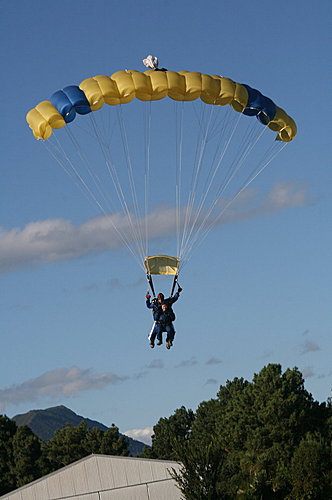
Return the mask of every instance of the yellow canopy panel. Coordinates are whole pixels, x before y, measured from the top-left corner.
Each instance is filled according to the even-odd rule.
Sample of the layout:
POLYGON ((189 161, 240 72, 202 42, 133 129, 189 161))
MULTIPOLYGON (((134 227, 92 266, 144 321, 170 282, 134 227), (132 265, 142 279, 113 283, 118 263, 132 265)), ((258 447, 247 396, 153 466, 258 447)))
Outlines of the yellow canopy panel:
POLYGON ((177 275, 180 261, 178 258, 165 255, 156 255, 154 256, 150 256, 146 257, 144 263, 147 273, 147 274, 166 275, 177 275))

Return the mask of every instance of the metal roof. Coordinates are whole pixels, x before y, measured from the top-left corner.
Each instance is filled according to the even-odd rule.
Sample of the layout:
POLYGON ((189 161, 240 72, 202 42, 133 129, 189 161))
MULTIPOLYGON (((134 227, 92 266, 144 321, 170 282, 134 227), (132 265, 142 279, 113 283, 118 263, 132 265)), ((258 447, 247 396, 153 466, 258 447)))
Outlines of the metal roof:
POLYGON ((172 468, 179 472, 180 466, 177 462, 105 455, 91 455, 2 496, 0 500, 130 500, 181 500, 181 494, 170 474, 172 468))

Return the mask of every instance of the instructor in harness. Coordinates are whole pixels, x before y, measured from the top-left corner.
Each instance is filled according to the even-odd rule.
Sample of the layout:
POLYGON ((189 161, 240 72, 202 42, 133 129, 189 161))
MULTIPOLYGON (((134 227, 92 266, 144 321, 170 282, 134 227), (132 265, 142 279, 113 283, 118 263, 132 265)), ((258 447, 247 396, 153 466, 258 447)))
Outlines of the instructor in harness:
POLYGON ((176 302, 180 295, 182 288, 178 285, 178 291, 172 296, 165 299, 164 294, 159 293, 157 297, 151 301, 151 297, 148 291, 146 298, 146 306, 152 311, 154 322, 148 337, 150 342, 150 347, 154 348, 156 336, 157 338, 157 345, 162 345, 162 333, 167 332, 166 343, 166 348, 169 349, 173 344, 175 333, 173 322, 175 319, 175 315, 172 309, 172 304, 176 302))

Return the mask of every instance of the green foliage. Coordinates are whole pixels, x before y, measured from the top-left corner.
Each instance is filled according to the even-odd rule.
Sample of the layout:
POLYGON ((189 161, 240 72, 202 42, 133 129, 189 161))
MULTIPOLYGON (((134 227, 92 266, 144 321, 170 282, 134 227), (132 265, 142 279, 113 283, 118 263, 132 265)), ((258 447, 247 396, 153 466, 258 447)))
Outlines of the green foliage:
POLYGON ((178 456, 175 447, 177 447, 179 442, 183 442, 187 440, 191 431, 191 427, 194 419, 194 413, 183 406, 181 408, 176 410, 174 414, 168 418, 161 418, 153 428, 154 434, 152 437, 152 446, 150 450, 145 448, 143 456, 147 458, 157 458, 167 460, 177 460, 178 456))
MULTIPOLYGON (((305 389, 302 375, 297 368, 288 369, 283 373, 280 364, 269 364, 255 375, 252 382, 237 377, 220 387, 216 399, 201 402, 195 413, 183 406, 175 411, 169 418, 161 418, 154 427, 151 449, 145 448, 144 457, 179 461, 182 465, 181 474, 172 471, 184 498, 188 500, 232 500, 236 498, 247 500, 324 500, 332 497, 332 461, 331 457, 332 435, 332 400, 321 404, 315 401, 305 389)), ((0 496, 42 475, 64 466, 92 453, 128 455, 128 442, 114 425, 106 431, 96 428, 89 429, 85 420, 76 426, 69 424, 56 432, 53 438, 43 443, 25 426, 17 427, 13 421, 4 416, 0 416, 0 496)))
POLYGON ((120 435, 117 427, 113 425, 110 429, 104 431, 94 428, 89 430, 86 422, 82 421, 78 426, 74 427, 70 424, 57 431, 54 437, 48 441, 46 449, 47 457, 54 469, 60 468, 84 457, 92 453, 98 453, 112 455, 128 455, 128 444, 126 439, 120 435))
POLYGON ((102 433, 102 438, 100 446, 99 453, 110 455, 124 456, 128 456, 128 443, 125 437, 121 436, 117 427, 113 423, 110 428, 102 433))
POLYGON ((220 500, 223 498, 218 483, 222 467, 227 452, 221 452, 217 444, 212 440, 208 446, 201 446, 197 443, 193 443, 189 440, 182 441, 179 440, 175 442, 175 448, 178 458, 182 465, 179 473, 173 469, 172 476, 177 482, 179 488, 184 496, 188 500, 220 500))
POLYGON ((291 463, 292 489, 291 493, 288 498, 294 500, 324 500, 328 498, 332 498, 332 492, 331 473, 332 469, 331 450, 328 442, 318 433, 313 434, 308 433, 301 441, 294 453, 291 463))
POLYGON ((200 404, 195 414, 186 419, 186 410, 182 407, 168 419, 160 419, 155 427, 151 457, 175 459, 182 462, 182 475, 174 473, 180 489, 186 499, 232 499, 236 497, 247 499, 320 499, 332 497, 329 488, 331 481, 331 405, 318 404, 305 389, 302 375, 297 368, 286 370, 283 374, 280 364, 270 364, 263 368, 250 382, 238 377, 220 387, 217 398, 200 404))
POLYGON ((74 427, 70 424, 61 429, 56 431, 54 437, 47 442, 47 456, 48 458, 55 468, 60 468, 84 457, 89 454, 89 452, 86 445, 88 430, 87 426, 85 422, 81 422, 78 426, 74 427))
POLYGON ((57 431, 52 439, 47 442, 42 441, 25 425, 17 427, 14 421, 5 416, 0 416, 0 496, 12 490, 84 457, 92 453, 128 456, 128 442, 125 437, 120 435, 118 428, 114 425, 105 431, 98 428, 89 429, 85 420, 75 427, 70 424, 57 431))
POLYGON ((10 419, 6 416, 0 415, 0 496, 6 493, 15 487, 15 483, 14 464, 12 442, 13 444, 13 438, 16 432, 17 428, 16 424, 10 419))
POLYGON ((16 486, 19 487, 40 477, 43 471, 41 461, 42 450, 41 449, 41 442, 32 432, 27 426, 19 426, 13 438, 12 444, 13 450, 13 460, 14 464, 13 468, 16 479, 16 486))

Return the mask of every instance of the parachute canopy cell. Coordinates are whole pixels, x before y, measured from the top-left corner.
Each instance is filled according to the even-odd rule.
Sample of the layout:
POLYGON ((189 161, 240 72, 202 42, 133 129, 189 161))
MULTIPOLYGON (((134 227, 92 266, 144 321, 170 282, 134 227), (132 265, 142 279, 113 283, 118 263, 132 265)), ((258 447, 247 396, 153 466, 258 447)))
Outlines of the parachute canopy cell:
POLYGON ((53 129, 60 128, 75 119, 76 113, 83 114, 100 109, 104 104, 115 105, 128 103, 136 98, 142 101, 151 101, 163 99, 167 96, 176 101, 192 101, 200 98, 204 103, 219 106, 230 105, 235 111, 255 116, 272 130, 277 132, 277 139, 289 143, 296 135, 296 125, 293 119, 283 110, 274 104, 272 100, 247 85, 238 83, 226 77, 186 71, 156 71, 151 69, 144 72, 133 70, 118 71, 111 76, 99 75, 82 81, 80 85, 67 87, 54 93, 49 101, 44 101, 28 112, 26 118, 35 138, 46 140, 51 136, 53 129))
POLYGON ((179 271, 179 266, 180 260, 175 257, 164 255, 156 255, 154 256, 150 256, 146 257, 144 263, 146 270, 147 274, 152 275, 177 275, 179 271))

